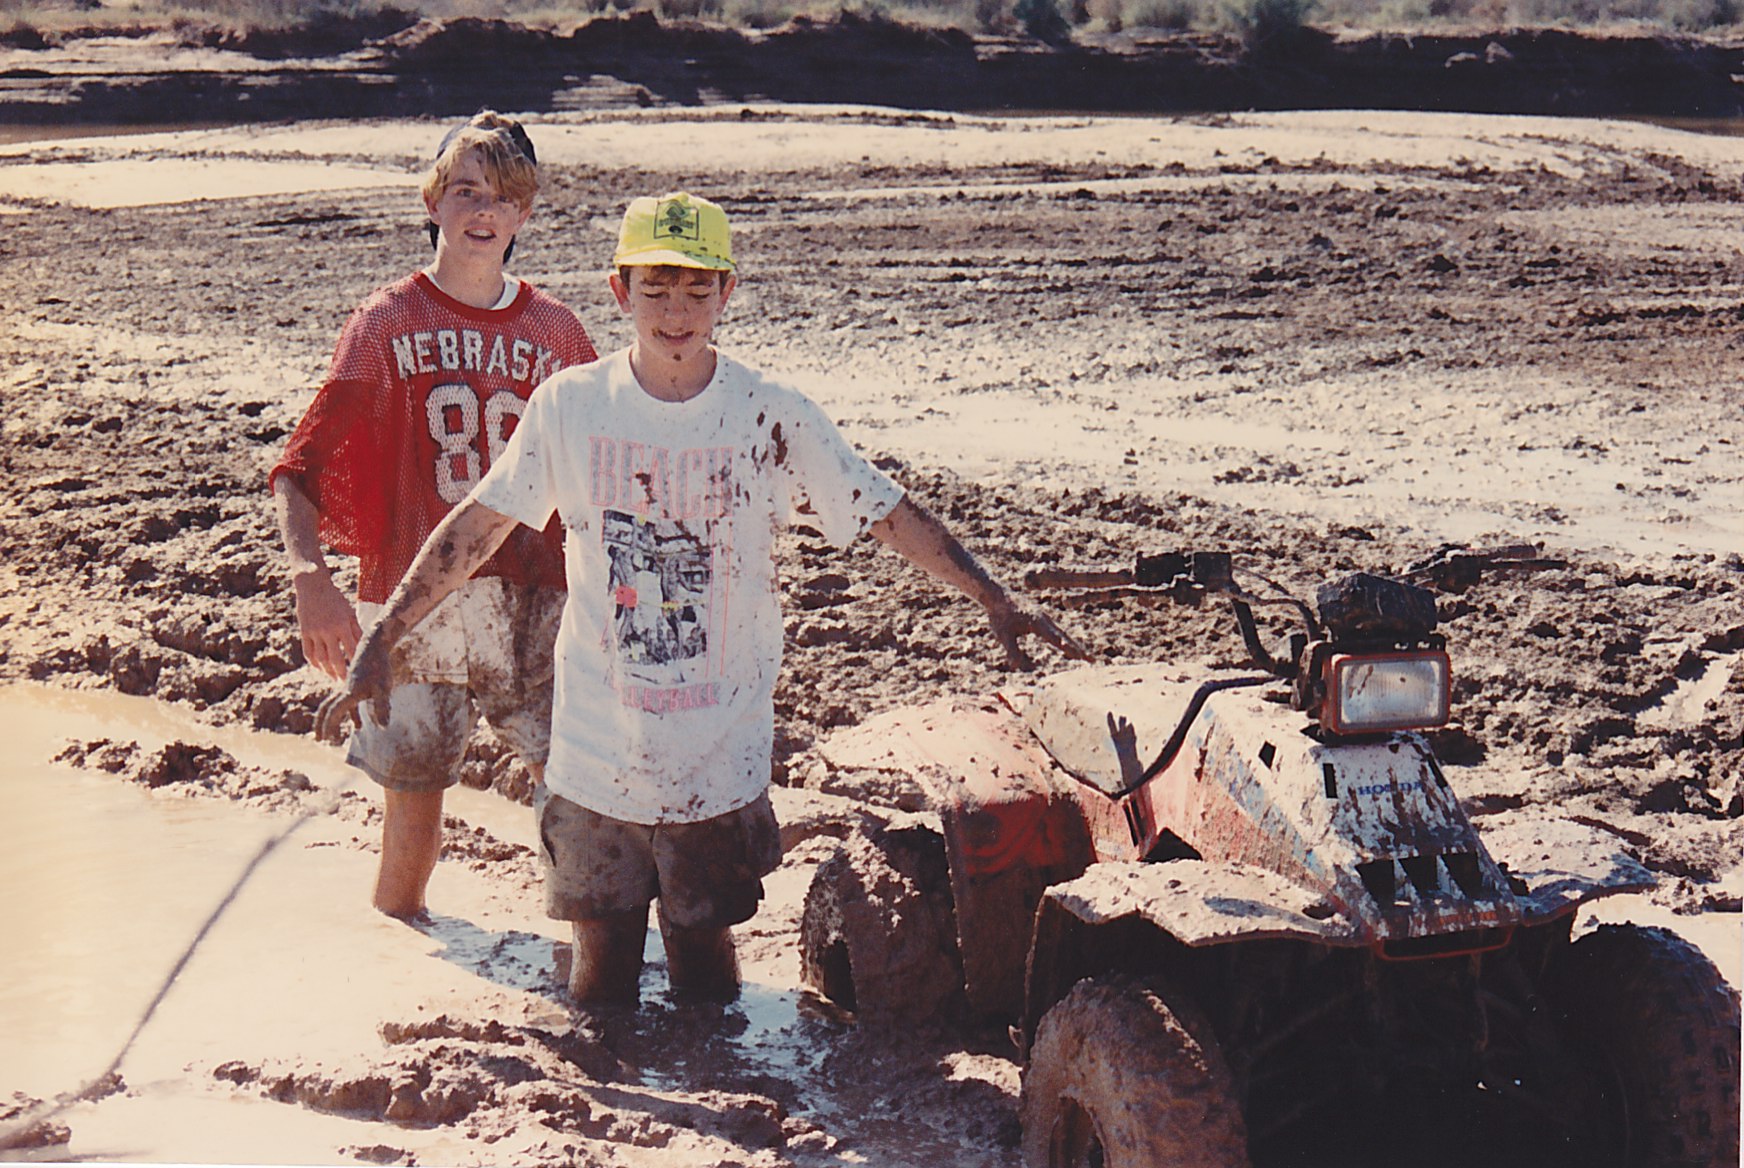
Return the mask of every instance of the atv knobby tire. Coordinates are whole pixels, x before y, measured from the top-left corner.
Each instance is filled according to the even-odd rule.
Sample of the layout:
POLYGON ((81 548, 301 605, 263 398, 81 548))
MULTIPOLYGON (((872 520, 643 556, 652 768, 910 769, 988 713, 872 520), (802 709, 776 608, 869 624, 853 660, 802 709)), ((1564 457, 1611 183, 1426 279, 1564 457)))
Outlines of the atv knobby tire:
POLYGON ((1021 1090, 1024 1168, 1153 1168, 1162 1164, 1190 1168, 1245 1168, 1249 1163, 1245 1126, 1229 1073, 1209 1026, 1195 1008, 1156 985, 1123 977, 1086 979, 1046 1013, 1039 1025, 1021 1090))
POLYGON ((1629 1168, 1732 1168, 1739 1164, 1740 1017, 1738 999, 1709 959, 1688 941, 1663 929, 1630 925, 1604 926, 1577 939, 1554 964, 1548 987, 1571 1040, 1603 1058, 1622 1090, 1622 1148, 1616 1162, 1629 1168))
POLYGON ((897 827, 852 836, 816 871, 805 898, 800 933, 802 981, 864 1022, 908 1024, 943 1021, 961 1003, 963 983, 949 885, 949 873, 942 837, 925 827, 897 827))

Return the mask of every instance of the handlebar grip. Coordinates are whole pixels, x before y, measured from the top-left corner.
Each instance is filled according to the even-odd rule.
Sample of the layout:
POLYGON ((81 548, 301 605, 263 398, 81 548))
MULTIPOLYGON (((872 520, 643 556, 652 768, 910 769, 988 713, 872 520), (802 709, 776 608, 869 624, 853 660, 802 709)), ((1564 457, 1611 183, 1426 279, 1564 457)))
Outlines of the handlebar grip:
POLYGON ((1027 589, 1105 588, 1128 586, 1135 583, 1135 574, 1131 569, 1055 568, 1035 568, 1025 573, 1022 581, 1027 589))

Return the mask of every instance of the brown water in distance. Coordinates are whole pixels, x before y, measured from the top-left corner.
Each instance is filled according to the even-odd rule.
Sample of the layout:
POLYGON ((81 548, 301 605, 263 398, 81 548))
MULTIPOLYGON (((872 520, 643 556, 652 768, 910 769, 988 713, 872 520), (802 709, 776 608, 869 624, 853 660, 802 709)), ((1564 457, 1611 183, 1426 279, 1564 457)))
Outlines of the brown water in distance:
POLYGON ((203 130, 222 128, 228 123, 214 122, 153 125, 80 124, 31 125, 0 124, 0 145, 39 141, 50 142, 96 137, 123 136, 203 130))

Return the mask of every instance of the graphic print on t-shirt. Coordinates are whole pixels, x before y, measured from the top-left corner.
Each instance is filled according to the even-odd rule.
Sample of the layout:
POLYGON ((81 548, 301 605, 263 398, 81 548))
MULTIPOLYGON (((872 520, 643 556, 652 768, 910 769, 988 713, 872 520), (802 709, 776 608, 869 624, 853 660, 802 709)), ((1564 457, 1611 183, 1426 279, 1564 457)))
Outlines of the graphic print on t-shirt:
POLYGON ((625 706, 662 713, 716 706, 719 701, 720 663, 726 648, 720 637, 728 586, 717 566, 730 560, 731 526, 727 511, 732 492, 732 450, 723 446, 671 449, 625 438, 595 435, 589 438, 589 502, 599 509, 601 549, 607 558, 607 617, 599 633, 611 657, 611 683, 625 706))
POLYGON ((708 618, 713 577, 711 549, 687 528, 670 519, 643 519, 626 512, 608 509, 602 513, 602 539, 609 565, 609 582, 614 615, 608 635, 615 641, 617 659, 628 677, 645 684, 670 685, 700 678, 706 664, 708 618))

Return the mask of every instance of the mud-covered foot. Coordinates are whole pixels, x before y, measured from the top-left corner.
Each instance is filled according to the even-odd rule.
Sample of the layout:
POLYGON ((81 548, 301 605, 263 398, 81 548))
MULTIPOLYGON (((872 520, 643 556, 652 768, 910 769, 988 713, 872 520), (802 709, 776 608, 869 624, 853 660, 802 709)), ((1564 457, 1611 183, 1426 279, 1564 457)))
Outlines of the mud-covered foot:
POLYGON ((579 1005, 622 1006, 634 1007, 639 1003, 647 914, 644 910, 573 922, 569 967, 565 981, 573 1001, 579 1005))
POLYGON ((571 1003, 568 1008, 570 1027, 568 1036, 557 1043, 567 1059, 600 1081, 639 1082, 642 1076, 635 1055, 638 1035, 639 1004, 571 1003))
POLYGON ((677 1002, 733 1002, 740 996, 741 980, 736 950, 730 929, 687 929, 674 926, 662 920, 671 996, 677 1002))

